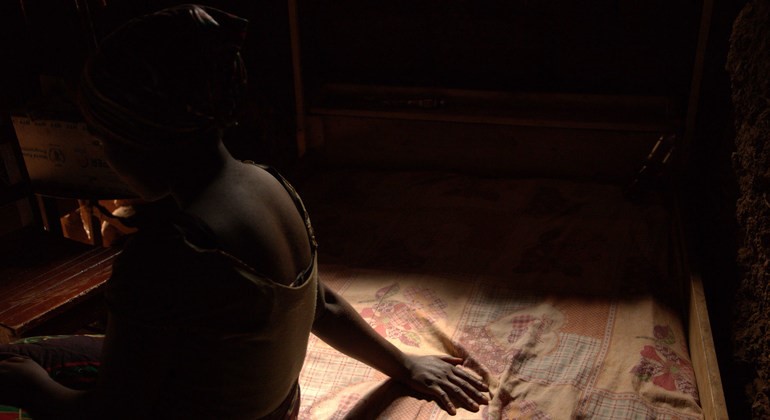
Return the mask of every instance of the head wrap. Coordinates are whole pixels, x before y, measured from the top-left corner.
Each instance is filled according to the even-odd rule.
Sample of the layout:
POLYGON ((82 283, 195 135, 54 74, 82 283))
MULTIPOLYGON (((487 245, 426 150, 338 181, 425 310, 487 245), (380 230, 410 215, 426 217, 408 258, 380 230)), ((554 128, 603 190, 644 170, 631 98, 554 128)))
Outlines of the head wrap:
POLYGON ((240 49, 245 37, 247 21, 214 8, 195 5, 181 5, 132 20, 105 38, 96 53, 85 66, 81 81, 79 104, 87 124, 98 134, 141 148, 156 148, 177 145, 181 141, 191 141, 235 124, 234 115, 239 95, 245 85, 245 68, 240 56, 240 49))

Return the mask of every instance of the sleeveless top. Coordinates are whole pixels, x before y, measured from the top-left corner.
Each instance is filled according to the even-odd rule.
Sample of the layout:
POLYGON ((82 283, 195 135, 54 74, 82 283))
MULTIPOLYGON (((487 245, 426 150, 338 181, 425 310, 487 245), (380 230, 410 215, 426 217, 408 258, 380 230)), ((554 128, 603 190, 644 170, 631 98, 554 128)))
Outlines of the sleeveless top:
POLYGON ((123 252, 114 263, 113 274, 107 285, 106 298, 112 316, 121 322, 129 323, 168 338, 164 343, 174 355, 166 373, 159 397, 147 417, 156 418, 203 418, 254 419, 270 414, 293 392, 305 357, 310 331, 322 297, 318 290, 317 245, 307 212, 295 190, 276 170, 265 168, 283 184, 304 219, 311 248, 311 263, 297 277, 293 284, 285 285, 273 281, 238 259, 218 248, 210 231, 202 222, 185 213, 163 228, 137 234, 127 243, 123 252))

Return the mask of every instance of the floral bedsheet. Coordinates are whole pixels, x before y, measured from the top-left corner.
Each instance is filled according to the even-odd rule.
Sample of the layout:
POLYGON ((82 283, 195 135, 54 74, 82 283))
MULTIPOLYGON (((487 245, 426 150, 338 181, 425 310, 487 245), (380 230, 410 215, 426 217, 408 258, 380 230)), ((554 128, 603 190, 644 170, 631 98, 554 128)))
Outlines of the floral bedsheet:
MULTIPOLYGON (((702 418, 681 317, 680 289, 671 264, 670 226, 665 206, 652 197, 641 204, 628 201, 618 186, 545 179, 513 180, 427 172, 371 172, 329 171, 297 185, 311 215, 319 242, 321 279, 344 295, 376 331, 406 352, 421 354, 450 354, 465 358, 464 367, 477 373, 490 383, 492 402, 477 413, 460 410, 455 419, 556 419, 573 418, 616 419, 649 418, 691 419, 702 418)), ((381 418, 402 419, 436 419, 448 417, 435 403, 417 398, 380 373, 337 352, 313 336, 300 380, 302 399, 301 419, 381 418)))

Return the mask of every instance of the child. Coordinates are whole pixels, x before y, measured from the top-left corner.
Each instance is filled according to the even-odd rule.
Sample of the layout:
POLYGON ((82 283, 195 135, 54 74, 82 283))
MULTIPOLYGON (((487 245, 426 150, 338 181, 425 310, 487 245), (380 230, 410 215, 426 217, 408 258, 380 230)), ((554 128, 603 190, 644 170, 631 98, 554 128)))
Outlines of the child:
POLYGON ((44 369, 27 357, 11 356, 0 362, 0 403, 20 405, 37 418, 197 418, 214 419, 297 418, 299 395, 298 377, 311 331, 327 343, 437 401, 451 415, 459 406, 476 412, 486 401, 484 383, 458 366, 463 360, 455 357, 406 355, 373 331, 343 298, 318 281, 316 243, 307 212, 293 189, 275 170, 235 160, 221 142, 224 129, 233 124, 237 99, 246 80, 239 52, 246 25, 244 20, 212 8, 186 4, 135 19, 106 38, 83 72, 80 104, 87 123, 102 143, 111 166, 139 195, 150 201, 172 196, 179 212, 140 231, 129 241, 115 265, 105 293, 110 313, 97 385, 88 391, 74 390, 51 380, 44 369))

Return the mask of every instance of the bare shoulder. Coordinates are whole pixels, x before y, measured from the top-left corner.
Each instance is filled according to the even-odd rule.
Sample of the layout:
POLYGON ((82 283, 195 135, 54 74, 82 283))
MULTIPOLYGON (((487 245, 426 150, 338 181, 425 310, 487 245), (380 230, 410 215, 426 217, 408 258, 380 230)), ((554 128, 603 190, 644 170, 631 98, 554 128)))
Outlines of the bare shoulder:
POLYGON ((310 262, 310 244, 303 217, 286 188, 276 177, 258 166, 236 162, 231 167, 226 169, 200 196, 187 210, 200 218, 210 226, 224 250, 239 258, 273 280, 288 285, 310 262))

